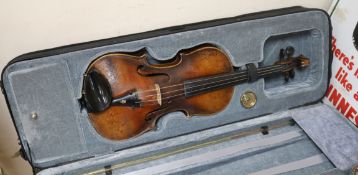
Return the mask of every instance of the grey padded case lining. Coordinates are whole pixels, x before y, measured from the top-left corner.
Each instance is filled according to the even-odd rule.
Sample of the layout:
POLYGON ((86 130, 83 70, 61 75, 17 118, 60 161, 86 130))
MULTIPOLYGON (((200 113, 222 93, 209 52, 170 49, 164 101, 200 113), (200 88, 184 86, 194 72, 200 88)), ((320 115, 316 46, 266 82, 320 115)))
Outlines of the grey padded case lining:
POLYGON ((104 155, 54 168, 50 168, 39 173, 40 175, 53 174, 77 174, 90 173, 94 171, 99 175, 105 175, 103 171, 97 170, 109 165, 113 167, 130 161, 153 156, 157 153, 162 153, 169 149, 179 147, 183 144, 188 143, 202 142, 210 138, 221 138, 225 136, 229 133, 238 133, 246 131, 250 129, 272 124, 278 124, 289 119, 294 119, 299 125, 287 126, 270 130, 269 134, 265 135, 259 133, 216 144, 167 157, 138 164, 115 169, 111 172, 114 174, 130 174, 145 173, 150 174, 155 172, 161 172, 156 174, 246 174, 264 172, 270 169, 280 167, 314 157, 319 156, 321 160, 318 162, 303 168, 295 169, 303 164, 299 163, 291 169, 281 170, 283 174, 323 174, 332 171, 337 167, 342 171, 346 173, 350 171, 358 160, 354 155, 358 155, 358 152, 352 144, 352 139, 358 138, 358 130, 331 108, 321 103, 317 104, 293 109, 223 126, 164 140, 149 144, 127 149, 113 154, 104 155), (185 166, 175 164, 176 168, 172 169, 173 165, 168 167, 165 165, 172 162, 179 163, 185 159, 189 159, 208 154, 218 151, 222 153, 211 158, 203 159, 198 163, 185 166), (226 155, 225 150, 233 146, 249 144, 254 142, 264 142, 267 146, 260 146, 252 148, 248 148, 226 155), (342 132, 329 131, 329 127, 317 127, 315 131, 309 129, 321 123, 332 126, 339 122, 342 132), (284 141, 273 144, 268 144, 272 138, 284 135, 291 135, 296 132, 296 136, 284 141), (322 134, 322 132, 327 132, 332 137, 314 137, 322 134), (323 149, 324 145, 337 148, 329 150, 323 149), (313 120, 304 120, 305 117, 310 118, 316 118, 313 120), (340 156, 352 158, 341 160, 340 156), (340 146, 344 145, 344 149, 340 146))
POLYGON ((296 13, 246 21, 165 35, 134 41, 93 48, 29 60, 15 63, 8 66, 3 75, 4 86, 15 124, 27 155, 34 166, 43 168, 81 159, 107 154, 112 154, 116 151, 169 138, 247 119, 266 114, 285 110, 294 107, 317 101, 322 97, 326 89, 328 78, 329 50, 329 18, 323 11, 313 11, 296 13), (97 134, 87 118, 87 111, 80 108, 78 100, 81 96, 82 78, 87 66, 97 57, 107 53, 116 52, 132 52, 145 48, 155 59, 166 60, 174 57, 178 51, 196 46, 205 43, 216 45, 227 53, 233 65, 237 67, 241 67, 248 63, 272 64, 278 59, 279 49, 292 45, 296 50, 296 54, 303 54, 311 59, 311 66, 306 71, 297 71, 295 79, 285 84, 283 77, 267 80, 262 80, 237 86, 231 102, 225 110, 210 117, 197 117, 187 118, 180 112, 171 113, 163 117, 158 123, 158 129, 129 140, 121 141, 112 141, 104 139, 97 134), (248 111, 240 106, 239 97, 247 90, 254 91, 259 100, 256 106, 248 111), (32 120, 30 116, 32 112, 36 112, 39 116, 37 120, 32 120))
POLYGON ((349 170, 356 166, 358 161, 358 132, 357 127, 350 123, 336 112, 327 112, 323 110, 328 110, 322 107, 317 107, 315 108, 311 108, 308 110, 301 110, 296 112, 293 117, 296 121, 315 143, 327 156, 332 162, 336 167, 342 170, 349 170))

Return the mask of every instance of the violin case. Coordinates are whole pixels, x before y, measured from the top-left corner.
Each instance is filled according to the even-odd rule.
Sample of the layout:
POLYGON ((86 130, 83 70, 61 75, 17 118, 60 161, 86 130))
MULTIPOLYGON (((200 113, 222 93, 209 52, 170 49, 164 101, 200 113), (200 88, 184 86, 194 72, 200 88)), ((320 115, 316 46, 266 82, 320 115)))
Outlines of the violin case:
POLYGON ((142 33, 39 51, 22 55, 9 62, 2 72, 1 86, 18 135, 22 155, 31 165, 35 174, 99 174, 103 175, 118 174, 252 174, 345 174, 351 172, 354 165, 358 163, 358 130, 332 108, 321 102, 329 85, 331 59, 331 33, 332 29, 329 16, 323 10, 298 7, 287 8, 256 13, 235 17, 172 27, 142 33), (106 53, 121 52, 129 53, 144 49, 159 63, 171 59, 181 50, 195 47, 204 44, 214 45, 226 52, 234 67, 245 69, 245 65, 252 63, 256 65, 271 65, 279 59, 280 50, 289 47, 294 47, 294 55, 303 54, 311 60, 308 69, 295 72, 295 77, 288 81, 282 76, 236 85, 230 104, 221 112, 206 117, 194 116, 188 118, 181 112, 169 113, 159 119, 156 129, 126 140, 114 141, 100 136, 91 125, 86 108, 81 103, 84 73, 92 61, 106 53), (240 97, 247 91, 254 92, 257 98, 257 104, 249 109, 242 107, 240 97))

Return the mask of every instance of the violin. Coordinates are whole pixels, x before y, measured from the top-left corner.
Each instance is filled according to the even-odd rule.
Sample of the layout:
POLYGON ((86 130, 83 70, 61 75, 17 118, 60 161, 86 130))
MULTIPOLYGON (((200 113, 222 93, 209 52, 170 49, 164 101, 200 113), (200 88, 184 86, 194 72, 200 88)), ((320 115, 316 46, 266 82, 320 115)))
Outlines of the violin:
POLYGON ((246 65, 246 70, 235 69, 224 51, 214 46, 208 45, 203 45, 194 48, 180 51, 171 61, 161 62, 155 61, 147 52, 123 53, 110 53, 99 57, 90 64, 84 75, 83 90, 83 101, 88 113, 91 124, 100 135, 111 140, 122 140, 132 138, 155 128, 157 120, 165 114, 176 111, 181 111, 187 116, 208 116, 220 112, 229 104, 233 94, 234 86, 242 83, 255 81, 261 78, 270 77, 279 74, 284 75, 286 81, 294 76, 294 68, 302 69, 307 67, 310 63, 309 59, 302 55, 293 58, 293 47, 288 47, 280 51, 281 59, 272 65, 257 67, 252 63, 246 65))

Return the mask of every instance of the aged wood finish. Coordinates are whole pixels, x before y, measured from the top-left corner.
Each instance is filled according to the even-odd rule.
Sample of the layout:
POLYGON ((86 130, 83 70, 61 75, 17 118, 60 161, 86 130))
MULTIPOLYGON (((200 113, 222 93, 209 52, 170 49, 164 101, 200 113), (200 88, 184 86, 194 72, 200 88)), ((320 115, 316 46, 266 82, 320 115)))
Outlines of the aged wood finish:
POLYGON ((301 55, 297 57, 293 57, 293 47, 288 47, 284 54, 282 50, 280 61, 274 64, 269 66, 256 67, 253 63, 247 64, 247 70, 235 70, 226 54, 216 47, 207 45, 203 45, 189 50, 182 51, 171 61, 160 64, 156 63, 150 63, 152 60, 148 54, 144 52, 130 53, 115 53, 105 55, 99 58, 90 65, 86 73, 84 84, 84 100, 89 113, 89 117, 96 131, 103 137, 114 140, 121 140, 134 137, 154 128, 158 119, 162 116, 170 112, 177 111, 182 111, 188 116, 206 116, 217 113, 225 108, 230 101, 233 93, 233 86, 245 82, 251 82, 261 78, 269 77, 275 74, 283 74, 286 81, 294 77, 294 68, 306 68, 310 63, 309 59, 301 55))
POLYGON ((147 91, 156 88, 156 83, 160 87, 165 87, 180 84, 187 80, 219 74, 233 72, 233 67, 227 56, 219 49, 211 46, 208 46, 184 51, 179 54, 170 63, 154 65, 148 63, 146 54, 137 55, 118 53, 110 54, 102 56, 90 65, 88 72, 95 70, 101 74, 108 80, 112 90, 113 97, 118 97, 122 96, 130 90, 143 91, 138 97, 143 101, 150 101, 143 103, 141 107, 113 106, 102 112, 94 112, 89 114, 91 122, 98 133, 103 137, 114 140, 121 140, 130 138, 138 135, 155 127, 155 123, 159 117, 173 111, 183 111, 187 116, 198 115, 204 116, 216 113, 224 109, 229 103, 233 93, 233 87, 228 87, 188 98, 181 96, 172 100, 168 98, 172 95, 180 94, 177 86, 161 89, 162 99, 162 106, 157 100, 157 95, 151 95, 154 91, 147 91), (169 93, 174 90, 178 90, 174 93, 169 93))

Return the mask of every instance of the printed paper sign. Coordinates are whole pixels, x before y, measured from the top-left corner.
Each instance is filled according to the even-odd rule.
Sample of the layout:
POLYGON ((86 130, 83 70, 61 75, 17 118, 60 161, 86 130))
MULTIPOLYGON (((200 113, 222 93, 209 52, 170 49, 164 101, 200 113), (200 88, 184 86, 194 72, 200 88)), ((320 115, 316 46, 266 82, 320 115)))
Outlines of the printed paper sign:
POLYGON ((332 49, 333 53, 332 74, 331 80, 324 101, 324 103, 328 104, 334 107, 345 117, 357 126, 358 126, 358 35, 358 9, 357 11, 358 4, 358 0, 341 0, 335 7, 331 17, 333 29, 332 34, 332 49))

